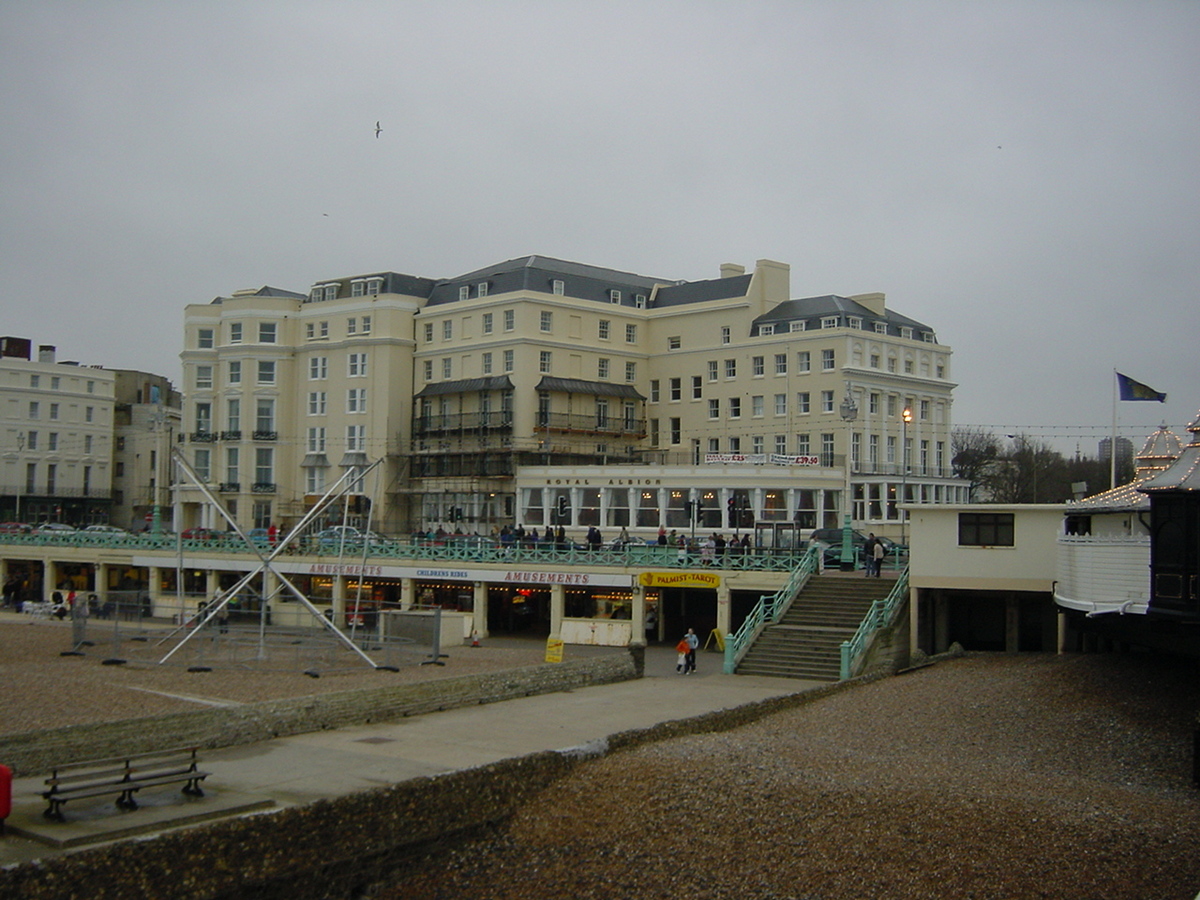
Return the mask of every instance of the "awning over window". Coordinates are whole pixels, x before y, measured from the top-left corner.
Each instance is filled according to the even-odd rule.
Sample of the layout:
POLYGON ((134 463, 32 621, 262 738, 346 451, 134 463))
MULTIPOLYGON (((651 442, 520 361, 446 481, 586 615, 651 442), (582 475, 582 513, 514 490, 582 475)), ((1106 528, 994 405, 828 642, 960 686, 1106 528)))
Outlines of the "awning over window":
POLYGON ((427 384, 415 397, 420 398, 448 394, 502 390, 510 390, 514 387, 508 375, 502 375, 427 384))
POLYGON ((328 467, 331 465, 328 459, 324 453, 308 453, 303 459, 300 464, 301 468, 316 467, 328 467))
POLYGON ((540 391, 615 397, 641 400, 645 399, 632 385, 544 376, 535 389, 540 391))

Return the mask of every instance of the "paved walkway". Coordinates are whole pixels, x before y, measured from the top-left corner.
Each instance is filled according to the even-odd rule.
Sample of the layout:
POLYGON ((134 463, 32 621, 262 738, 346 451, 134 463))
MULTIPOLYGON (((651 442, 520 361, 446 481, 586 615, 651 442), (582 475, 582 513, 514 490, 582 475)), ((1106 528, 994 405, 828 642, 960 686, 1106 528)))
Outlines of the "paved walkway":
POLYGON ((544 750, 563 750, 599 742, 613 734, 811 689, 823 682, 721 674, 722 654, 699 652, 697 674, 685 676, 674 673, 676 654, 671 647, 648 648, 644 679, 427 714, 398 721, 302 735, 203 753, 203 769, 212 773, 205 785, 206 798, 188 803, 171 790, 145 795, 142 808, 125 814, 94 800, 95 806, 66 807, 67 823, 51 823, 42 817, 41 778, 16 779, 8 836, 0 840, 0 865, 58 854, 70 849, 272 807, 304 804, 415 778, 480 766, 544 750))

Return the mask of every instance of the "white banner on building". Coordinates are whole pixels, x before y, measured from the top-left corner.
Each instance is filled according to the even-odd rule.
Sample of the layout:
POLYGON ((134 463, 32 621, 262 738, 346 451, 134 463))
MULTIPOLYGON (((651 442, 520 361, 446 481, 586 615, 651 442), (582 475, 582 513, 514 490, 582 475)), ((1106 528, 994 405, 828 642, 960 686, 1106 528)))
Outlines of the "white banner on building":
POLYGON ((706 464, 735 464, 795 466, 821 466, 820 456, 810 455, 758 454, 721 453, 708 453, 705 457, 706 464))

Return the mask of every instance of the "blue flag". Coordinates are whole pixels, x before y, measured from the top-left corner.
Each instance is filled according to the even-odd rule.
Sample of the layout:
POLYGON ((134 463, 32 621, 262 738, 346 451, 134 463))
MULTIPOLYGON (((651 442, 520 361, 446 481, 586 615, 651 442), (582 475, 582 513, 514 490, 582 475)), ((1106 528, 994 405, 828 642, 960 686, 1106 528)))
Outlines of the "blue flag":
POLYGON ((1119 399, 1123 401, 1150 401, 1165 402, 1167 394, 1155 390, 1147 385, 1134 380, 1118 372, 1116 373, 1119 395, 1119 399))

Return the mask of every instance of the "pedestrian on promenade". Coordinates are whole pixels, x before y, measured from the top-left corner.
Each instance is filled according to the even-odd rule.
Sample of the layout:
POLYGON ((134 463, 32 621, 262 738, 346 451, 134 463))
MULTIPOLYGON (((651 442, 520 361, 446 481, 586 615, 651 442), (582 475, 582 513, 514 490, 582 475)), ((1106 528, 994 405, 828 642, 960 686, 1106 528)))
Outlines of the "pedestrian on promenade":
POLYGON ((885 551, 882 541, 876 540, 873 550, 873 571, 876 578, 880 577, 885 551))
POLYGON ((874 568, 875 564, 874 557, 874 551, 877 541, 873 533, 869 533, 868 538, 864 545, 864 566, 865 572, 864 577, 871 577, 874 573, 874 568))
POLYGON ((696 653, 699 646, 699 639, 692 628, 688 628, 683 640, 686 644, 688 649, 685 655, 684 670, 684 674, 691 674, 695 672, 696 668, 696 653))

